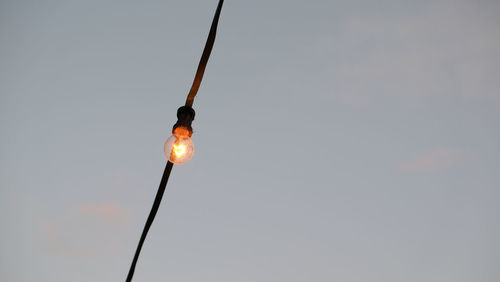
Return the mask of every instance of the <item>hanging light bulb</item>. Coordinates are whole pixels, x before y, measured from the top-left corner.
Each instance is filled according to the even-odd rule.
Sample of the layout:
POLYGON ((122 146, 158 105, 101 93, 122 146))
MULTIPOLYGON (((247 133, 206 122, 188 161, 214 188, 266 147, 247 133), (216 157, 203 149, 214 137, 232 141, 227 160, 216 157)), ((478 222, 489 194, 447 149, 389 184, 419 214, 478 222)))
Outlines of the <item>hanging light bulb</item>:
POLYGON ((190 131, 185 126, 181 126, 174 129, 174 133, 167 139, 164 145, 164 152, 165 156, 169 159, 169 161, 175 164, 181 164, 185 163, 191 159, 194 153, 194 145, 190 137, 190 131))
POLYGON ((178 109, 177 113, 178 121, 174 126, 172 131, 173 135, 169 137, 166 141, 164 145, 164 153, 169 161, 175 164, 183 164, 191 159, 194 153, 194 147, 191 137, 193 131, 191 125, 192 121, 194 120, 195 112, 190 106, 183 106, 178 109))
POLYGON ((184 106, 179 108, 177 112, 178 119, 172 130, 173 135, 167 139, 164 145, 164 151, 165 155, 169 160, 166 165, 154 202, 141 235, 141 236, 125 282, 131 282, 133 277, 137 261, 149 229, 150 229, 159 207, 173 166, 173 164, 181 164, 190 160, 194 152, 194 148, 193 143, 190 138, 193 132, 191 124, 195 116, 195 112, 192 108, 194 100, 200 86, 207 63, 215 40, 218 22, 224 0, 219 0, 217 8, 213 19, 208 37, 190 90, 184 106))

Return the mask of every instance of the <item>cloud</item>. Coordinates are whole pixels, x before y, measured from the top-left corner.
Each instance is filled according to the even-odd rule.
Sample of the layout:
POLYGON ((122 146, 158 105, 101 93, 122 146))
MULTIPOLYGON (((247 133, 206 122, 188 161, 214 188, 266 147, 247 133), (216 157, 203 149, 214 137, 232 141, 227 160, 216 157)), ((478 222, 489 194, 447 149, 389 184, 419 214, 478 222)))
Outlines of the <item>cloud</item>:
POLYGON ((90 203, 82 204, 76 207, 75 209, 78 214, 85 216, 89 216, 94 217, 104 222, 109 223, 122 223, 128 220, 128 212, 122 207, 119 204, 111 202, 106 203, 90 203))
POLYGON ((500 70, 500 33, 498 17, 494 11, 497 5, 488 6, 480 5, 470 1, 436 1, 421 9, 415 9, 403 17, 398 14, 368 13, 346 19, 342 27, 343 32, 330 43, 336 50, 335 60, 336 64, 332 67, 330 75, 336 80, 335 93, 348 103, 366 103, 378 99, 382 96, 412 100, 447 95, 455 96, 468 100, 485 100, 500 104, 500 80, 496 78, 500 70))
POLYGON ((123 236, 119 236, 129 228, 129 212, 118 203, 110 202, 103 202, 101 203, 86 203, 80 204, 59 216, 52 218, 45 218, 40 221, 39 228, 45 247, 52 253, 65 256, 78 257, 97 257, 116 256, 121 253, 123 236))
POLYGON ((436 171, 448 168, 461 163, 464 161, 464 153, 462 150, 443 147, 445 148, 440 148, 430 151, 419 154, 407 161, 402 163, 398 166, 399 170, 407 172, 429 172, 436 171))

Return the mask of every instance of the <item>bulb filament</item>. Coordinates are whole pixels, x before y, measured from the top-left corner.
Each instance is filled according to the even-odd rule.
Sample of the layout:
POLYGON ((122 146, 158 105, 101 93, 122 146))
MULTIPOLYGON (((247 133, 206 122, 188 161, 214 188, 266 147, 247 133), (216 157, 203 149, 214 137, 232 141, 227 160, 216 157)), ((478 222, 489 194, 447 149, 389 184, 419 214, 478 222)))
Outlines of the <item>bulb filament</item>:
POLYGON ((185 154, 186 150, 186 146, 182 144, 173 144, 173 151, 176 156, 179 157, 185 154))

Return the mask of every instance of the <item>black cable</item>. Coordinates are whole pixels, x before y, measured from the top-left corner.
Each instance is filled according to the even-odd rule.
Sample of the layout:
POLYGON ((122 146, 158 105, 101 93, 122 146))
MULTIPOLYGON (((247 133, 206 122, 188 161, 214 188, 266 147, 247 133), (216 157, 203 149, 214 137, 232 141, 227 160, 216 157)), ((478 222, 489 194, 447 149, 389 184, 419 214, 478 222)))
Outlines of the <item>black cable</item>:
POLYGON ((145 239, 148 232, 152 224, 161 202, 169 177, 170 173, 174 164, 168 161, 165 168, 158 190, 151 210, 148 217, 145 225, 138 245, 131 265, 129 271, 126 282, 131 282, 135 269, 136 264, 145 239))
POLYGON ((203 51, 193 83, 186 100, 186 106, 192 107, 194 100, 200 86, 207 63, 215 40, 218 22, 222 6, 224 1, 223 0, 219 0, 219 2, 213 19, 208 37, 203 51))

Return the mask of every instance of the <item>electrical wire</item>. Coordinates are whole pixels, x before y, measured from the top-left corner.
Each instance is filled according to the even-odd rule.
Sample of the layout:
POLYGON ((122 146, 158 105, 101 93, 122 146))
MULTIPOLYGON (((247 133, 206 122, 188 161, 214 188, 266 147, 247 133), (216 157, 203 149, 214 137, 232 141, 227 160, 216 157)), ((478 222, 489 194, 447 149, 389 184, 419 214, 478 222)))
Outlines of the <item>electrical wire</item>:
POLYGON ((168 161, 165 168, 158 190, 154 200, 154 202, 148 217, 145 225, 140 239, 131 265, 129 271, 126 282, 131 282, 134 274, 135 268, 139 255, 148 232, 152 224, 157 212, 161 202, 171 171, 173 167, 173 163, 168 161))
POLYGON ((209 57, 215 41, 216 34, 218 22, 222 6, 224 1, 220 0, 217 7, 211 26, 209 34, 198 67, 192 86, 188 94, 185 105, 191 107, 192 107, 194 100, 200 86, 209 57))
MULTIPOLYGON (((200 86, 209 57, 215 41, 217 26, 223 2, 223 0, 219 0, 217 8, 213 19, 208 37, 201 57, 193 83, 186 100, 186 106, 192 107, 196 95, 200 86)), ((159 187, 150 212, 140 238, 136 251, 125 282, 131 282, 134 274, 136 265, 143 245, 148 232, 153 222, 160 205, 171 171, 173 167, 173 162, 168 161, 165 168, 159 187)))

